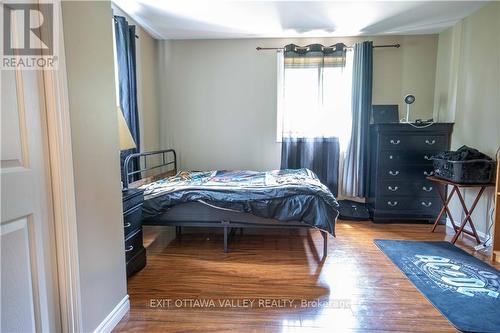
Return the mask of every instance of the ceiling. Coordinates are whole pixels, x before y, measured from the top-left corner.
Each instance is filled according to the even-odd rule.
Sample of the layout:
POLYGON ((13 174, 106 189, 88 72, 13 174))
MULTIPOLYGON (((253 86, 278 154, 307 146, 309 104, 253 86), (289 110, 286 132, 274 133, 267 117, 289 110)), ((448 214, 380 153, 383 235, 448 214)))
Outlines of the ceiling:
POLYGON ((220 39, 243 38, 298 37, 354 36, 365 35, 407 35, 437 33, 453 25, 461 19, 469 15, 484 5, 486 1, 324 1, 257 1, 183 0, 114 0, 115 4, 128 14, 154 37, 158 39, 220 39))

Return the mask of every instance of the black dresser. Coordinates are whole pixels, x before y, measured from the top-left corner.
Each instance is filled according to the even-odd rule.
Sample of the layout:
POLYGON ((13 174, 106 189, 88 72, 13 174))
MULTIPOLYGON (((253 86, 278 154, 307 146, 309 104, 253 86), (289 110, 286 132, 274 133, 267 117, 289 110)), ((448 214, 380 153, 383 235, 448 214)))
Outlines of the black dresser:
POLYGON ((434 221, 441 207, 441 203, 436 185, 426 180, 426 177, 433 174, 433 164, 430 158, 439 151, 449 150, 451 132, 453 124, 447 123, 437 123, 425 128, 416 128, 408 124, 372 124, 370 130, 370 166, 368 179, 369 183, 369 196, 368 201, 372 217, 374 222, 434 221))
POLYGON ((122 190, 124 230, 126 266, 127 276, 128 277, 144 268, 146 264, 146 251, 143 245, 142 224, 142 207, 144 199, 142 190, 136 189, 128 189, 123 191, 122 190))

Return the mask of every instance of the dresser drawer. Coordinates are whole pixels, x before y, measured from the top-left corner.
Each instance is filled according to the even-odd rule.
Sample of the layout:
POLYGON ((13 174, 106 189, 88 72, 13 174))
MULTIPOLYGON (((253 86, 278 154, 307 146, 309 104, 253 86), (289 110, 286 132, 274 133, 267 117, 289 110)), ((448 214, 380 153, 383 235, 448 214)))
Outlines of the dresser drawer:
POLYGON ((434 174, 433 167, 432 165, 384 165, 379 167, 377 176, 381 179, 401 180, 412 181, 424 181, 425 177, 430 176, 434 174))
POLYGON ((447 149, 448 140, 446 136, 442 135, 411 135, 393 134, 391 135, 381 135, 380 138, 381 142, 380 146, 381 150, 399 150, 406 151, 404 150, 417 151, 423 150, 428 151, 438 151, 447 149))
POLYGON ((146 250, 143 246, 131 259, 126 262, 126 267, 127 277, 131 276, 145 267, 146 265, 147 260, 146 255, 146 250))
POLYGON ((414 187, 413 183, 407 181, 401 180, 383 180, 379 182, 380 186, 377 189, 377 196, 404 196, 411 195, 413 191, 414 187))
POLYGON ((127 212, 129 210, 133 207, 138 205, 142 205, 143 201, 144 201, 143 192, 142 190, 134 189, 128 189, 130 190, 125 190, 123 194, 122 193, 123 199, 123 212, 127 212))
POLYGON ((133 257, 143 248, 143 243, 142 232, 141 228, 134 233, 129 236, 125 241, 125 249, 126 261, 128 261, 133 257))
POLYGON ((439 198, 439 186, 434 183, 424 180, 426 181, 416 183, 415 186, 415 190, 414 195, 420 197, 434 197, 439 198))
POLYGON ((421 212, 423 214, 434 215, 438 212, 441 207, 441 203, 439 198, 435 197, 424 198, 406 197, 390 196, 384 197, 381 196, 376 203, 376 208, 389 211, 404 211, 408 210, 421 212))
POLYGON ((431 157, 436 154, 436 152, 428 151, 421 151, 415 152, 402 151, 391 150, 387 151, 381 151, 379 155, 379 165, 390 165, 413 164, 419 164, 432 165, 432 161, 431 157))
POLYGON ((377 196, 413 196, 414 198, 421 197, 438 197, 438 189, 436 185, 428 181, 422 181, 412 182, 401 180, 381 180, 379 183, 379 188, 377 188, 377 196))
POLYGON ((129 237, 129 235, 140 229, 141 225, 142 217, 142 205, 138 205, 129 210, 124 213, 124 233, 125 239, 129 237))
POLYGON ((414 205, 413 203, 414 199, 413 198, 397 196, 390 197, 388 196, 380 196, 377 200, 376 204, 376 208, 379 209, 394 211, 403 210, 411 210, 414 205))

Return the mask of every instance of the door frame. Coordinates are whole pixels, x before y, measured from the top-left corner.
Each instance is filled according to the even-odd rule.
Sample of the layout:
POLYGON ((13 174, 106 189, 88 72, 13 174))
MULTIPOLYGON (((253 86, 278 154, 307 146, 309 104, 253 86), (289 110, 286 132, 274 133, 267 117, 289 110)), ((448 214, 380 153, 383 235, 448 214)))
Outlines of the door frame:
POLYGON ((79 271, 77 226, 73 166, 69 104, 62 18, 61 0, 52 0, 55 10, 60 15, 54 15, 56 32, 59 45, 58 60, 59 70, 43 70, 42 75, 48 139, 50 174, 52 189, 52 196, 56 251, 57 272, 61 323, 62 332, 82 332, 82 318, 79 271))

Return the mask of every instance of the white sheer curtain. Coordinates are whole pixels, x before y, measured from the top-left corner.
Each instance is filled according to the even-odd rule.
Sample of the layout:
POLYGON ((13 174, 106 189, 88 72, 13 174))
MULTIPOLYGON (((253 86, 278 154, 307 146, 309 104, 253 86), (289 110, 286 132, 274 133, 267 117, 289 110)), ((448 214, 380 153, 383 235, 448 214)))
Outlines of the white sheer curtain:
POLYGON ((346 66, 332 67, 294 67, 288 68, 284 66, 284 57, 283 52, 278 52, 278 137, 304 138, 335 137, 339 138, 341 151, 345 151, 351 132, 351 120, 352 60, 352 52, 346 52, 346 66))

